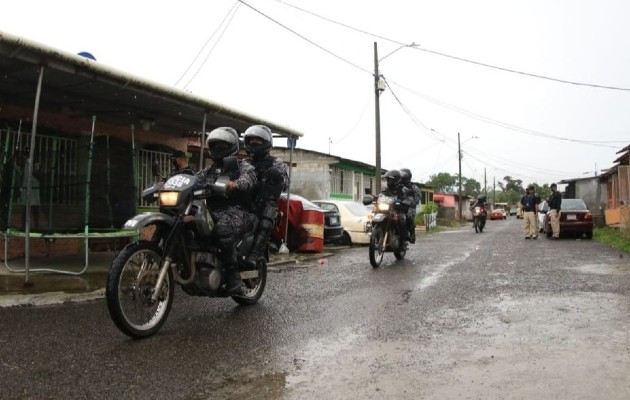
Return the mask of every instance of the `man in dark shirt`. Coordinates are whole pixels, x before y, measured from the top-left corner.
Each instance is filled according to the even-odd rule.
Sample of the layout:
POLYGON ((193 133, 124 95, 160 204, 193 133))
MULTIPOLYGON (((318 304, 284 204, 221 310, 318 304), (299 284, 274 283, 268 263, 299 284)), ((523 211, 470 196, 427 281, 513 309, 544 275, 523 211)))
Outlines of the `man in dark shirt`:
POLYGON ((526 194, 522 198, 520 202, 523 210, 523 216, 525 224, 525 239, 537 239, 537 211, 538 205, 540 201, 539 197, 534 193, 534 189, 533 185, 529 185, 526 190, 526 194))
POLYGON ((560 211, 562 199, 561 194, 557 191, 557 187, 556 183, 552 183, 550 187, 552 192, 549 198, 548 202, 550 210, 549 211, 551 228, 552 230, 552 236, 547 238, 554 240, 559 239, 560 227, 559 218, 560 220, 560 211))

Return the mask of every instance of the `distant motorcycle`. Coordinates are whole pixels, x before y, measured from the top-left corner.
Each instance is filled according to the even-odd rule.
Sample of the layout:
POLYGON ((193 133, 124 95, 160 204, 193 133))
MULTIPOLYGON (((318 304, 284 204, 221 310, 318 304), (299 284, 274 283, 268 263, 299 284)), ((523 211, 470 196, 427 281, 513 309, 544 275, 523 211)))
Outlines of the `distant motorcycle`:
POLYGON ((487 213, 485 207, 481 206, 476 206, 472 208, 473 224, 476 233, 481 233, 484 229, 487 217, 487 213))
MULTIPOLYGON (((212 183, 205 183, 200 176, 182 174, 176 175, 165 181, 157 183, 143 192, 143 198, 148 201, 159 198, 159 212, 148 212, 139 214, 126 222, 123 228, 138 230, 142 228, 153 228, 150 240, 139 240, 128 245, 114 258, 107 277, 106 297, 109 314, 116 325, 123 333, 135 338, 147 337, 156 333, 164 323, 171 309, 176 282, 189 295, 211 297, 230 297, 241 305, 255 304, 261 297, 266 285, 267 267, 265 260, 261 260, 254 266, 244 262, 244 258, 249 252, 253 243, 253 229, 237 239, 238 262, 244 284, 240 293, 229 295, 225 288, 225 270, 217 255, 220 250, 216 238, 212 233, 214 225, 205 201, 207 197, 224 195, 229 172, 238 167, 236 158, 224 159, 224 173, 216 177, 212 183)), ((154 175, 161 176, 158 168, 154 168, 154 175)), ((252 215, 252 225, 256 217, 252 215)))
POLYGON ((405 257, 407 244, 401 238, 399 218, 397 210, 401 205, 400 200, 394 197, 381 194, 375 199, 372 195, 366 195, 363 199, 363 204, 367 205, 374 204, 374 214, 371 221, 372 228, 369 245, 369 256, 370 262, 373 268, 378 268, 382 261, 385 252, 393 252, 396 259, 401 260, 405 257))

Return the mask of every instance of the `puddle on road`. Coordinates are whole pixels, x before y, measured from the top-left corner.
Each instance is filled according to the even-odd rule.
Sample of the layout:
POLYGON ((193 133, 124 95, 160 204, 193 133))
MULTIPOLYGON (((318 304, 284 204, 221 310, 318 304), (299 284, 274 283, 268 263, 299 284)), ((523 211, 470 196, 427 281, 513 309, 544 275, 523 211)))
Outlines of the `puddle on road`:
POLYGON ((605 275, 630 275, 630 265, 619 265, 597 264, 588 264, 584 265, 581 265, 569 267, 566 268, 573 270, 576 270, 582 273, 598 274, 605 275))

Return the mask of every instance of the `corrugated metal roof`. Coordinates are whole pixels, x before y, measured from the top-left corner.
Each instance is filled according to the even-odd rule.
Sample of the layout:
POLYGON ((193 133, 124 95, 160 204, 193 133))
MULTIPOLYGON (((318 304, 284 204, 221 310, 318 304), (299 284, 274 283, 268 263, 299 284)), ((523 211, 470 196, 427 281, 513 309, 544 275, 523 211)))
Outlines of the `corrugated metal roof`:
POLYGON ((167 133, 188 134, 201 131, 204 113, 207 113, 206 130, 219 126, 231 126, 241 132, 253 124, 265 124, 280 136, 302 136, 302 133, 256 116, 250 115, 198 96, 117 70, 85 57, 65 52, 0 31, 0 105, 5 104, 33 108, 40 68, 44 67, 44 78, 39 110, 89 118, 96 115, 99 120, 125 126, 134 125, 141 126, 142 121, 152 121, 151 130, 167 133))

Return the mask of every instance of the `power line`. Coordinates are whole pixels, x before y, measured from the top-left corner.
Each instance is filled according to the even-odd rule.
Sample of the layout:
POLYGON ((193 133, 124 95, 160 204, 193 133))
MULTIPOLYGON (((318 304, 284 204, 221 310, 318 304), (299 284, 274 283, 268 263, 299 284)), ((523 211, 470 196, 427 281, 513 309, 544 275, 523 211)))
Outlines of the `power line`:
POLYGON ((269 20, 287 30, 302 39, 323 51, 340 60, 362 71, 372 75, 372 72, 368 70, 363 68, 356 64, 338 55, 318 44, 302 35, 276 20, 250 5, 244 1, 238 0, 238 1, 269 20))
POLYGON ((349 25, 320 15, 291 4, 281 0, 275 0, 278 2, 328 22, 377 38, 402 46, 410 47, 413 49, 463 62, 511 73, 567 84, 603 89, 626 91, 630 91, 630 88, 619 87, 573 81, 545 76, 507 68, 485 63, 451 55, 437 51, 424 48, 416 44, 412 45, 363 30, 354 27, 349 25))
MULTIPOLYGON (((193 59, 177 81, 175 83, 173 86, 177 86, 184 77, 190 70, 208 44, 219 31, 229 17, 231 21, 240 3, 236 0, 221 22, 201 47, 193 59)), ((204 61, 203 65, 208 58, 208 57, 215 48, 218 41, 210 50, 204 61)), ((193 77, 196 76, 200 68, 199 68, 193 77)), ((190 83, 191 79, 184 88, 186 88, 190 83)), ((222 31, 225 32, 225 29, 222 31)))

